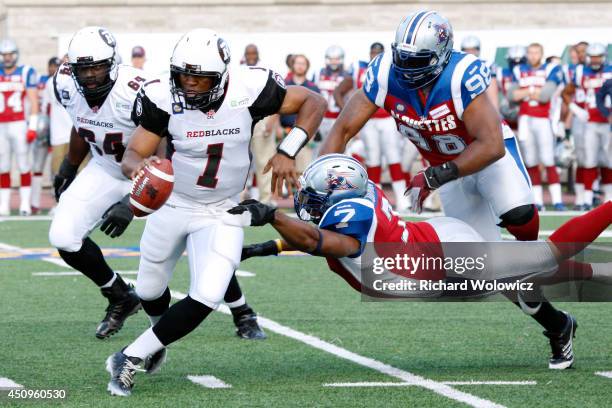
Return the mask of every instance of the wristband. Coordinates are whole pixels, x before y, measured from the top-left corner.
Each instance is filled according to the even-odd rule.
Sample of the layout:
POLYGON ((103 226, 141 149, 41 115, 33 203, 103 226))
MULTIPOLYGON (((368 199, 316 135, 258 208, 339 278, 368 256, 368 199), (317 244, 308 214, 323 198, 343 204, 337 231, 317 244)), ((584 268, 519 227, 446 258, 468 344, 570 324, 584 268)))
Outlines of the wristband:
POLYGON ((294 159, 300 150, 305 146, 309 139, 308 133, 303 129, 295 125, 293 128, 281 142, 278 146, 277 149, 278 152, 283 154, 292 159, 294 159))
POLYGON ((427 168, 424 173, 427 184, 430 189, 434 190, 446 183, 455 180, 459 177, 459 171, 457 166, 452 160, 441 165, 427 168))
POLYGON ((29 116, 28 125, 28 130, 32 130, 37 131, 38 125, 38 116, 37 114, 33 114, 29 116))
POLYGON ((276 245, 278 253, 281 253, 283 250, 282 245, 282 241, 279 239, 275 239, 274 241, 276 245))

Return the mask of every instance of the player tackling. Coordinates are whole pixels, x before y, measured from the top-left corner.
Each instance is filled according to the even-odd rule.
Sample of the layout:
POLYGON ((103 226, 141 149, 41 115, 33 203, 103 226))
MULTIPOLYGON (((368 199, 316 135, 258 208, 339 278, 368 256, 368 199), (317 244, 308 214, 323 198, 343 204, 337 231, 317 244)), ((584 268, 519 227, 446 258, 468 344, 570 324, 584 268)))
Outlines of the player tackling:
POLYGON ((133 179, 148 162, 145 158, 154 154, 163 138, 168 140, 174 174, 174 189, 166 204, 148 217, 141 243, 141 256, 136 288, 153 326, 125 348, 107 358, 107 368, 112 375, 107 389, 114 395, 127 396, 131 394, 135 374, 142 363, 147 372, 154 372, 164 360, 166 347, 194 330, 221 302, 240 259, 243 239, 242 216, 228 214, 227 210, 236 205, 239 193, 244 189, 251 160, 249 147, 254 123, 266 116, 276 113, 287 114, 297 113, 296 125, 282 141, 267 167, 273 170, 273 184, 279 192, 285 181, 289 190, 297 184, 294 157, 315 132, 320 123, 326 108, 326 100, 304 87, 294 86, 286 87, 280 75, 263 67, 230 67, 230 51, 224 40, 211 30, 197 29, 186 33, 175 46, 170 63, 170 80, 153 80, 143 86, 134 108, 134 116, 139 125, 130 141, 122 162, 123 173, 133 179), (177 261, 185 249, 189 257, 190 285, 188 296, 170 307, 168 284, 177 261))

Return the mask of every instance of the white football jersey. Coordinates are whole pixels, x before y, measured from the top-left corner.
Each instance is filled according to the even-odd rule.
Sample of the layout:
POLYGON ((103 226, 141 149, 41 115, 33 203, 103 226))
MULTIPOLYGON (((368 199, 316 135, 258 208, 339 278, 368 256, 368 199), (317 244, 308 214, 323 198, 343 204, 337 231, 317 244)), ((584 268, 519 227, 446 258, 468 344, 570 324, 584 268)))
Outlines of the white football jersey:
POLYGON ((135 106, 135 119, 146 129, 168 139, 175 180, 173 194, 168 203, 174 202, 173 197, 196 205, 216 203, 229 199, 236 200, 238 195, 244 188, 251 162, 250 142, 254 123, 264 117, 275 113, 279 110, 286 93, 285 85, 281 75, 264 68, 243 66, 230 69, 228 86, 223 99, 214 103, 205 111, 185 108, 182 99, 171 93, 169 80, 152 81, 143 86, 135 106))
POLYGON ((53 82, 55 97, 64 107, 70 116, 77 133, 89 143, 93 159, 111 174, 118 178, 125 178, 121 172, 120 165, 125 149, 136 126, 131 117, 135 99, 141 86, 146 82, 145 75, 143 71, 127 65, 119 65, 117 80, 101 106, 90 107, 85 98, 78 90, 72 77, 69 65, 63 64, 54 77, 53 82))

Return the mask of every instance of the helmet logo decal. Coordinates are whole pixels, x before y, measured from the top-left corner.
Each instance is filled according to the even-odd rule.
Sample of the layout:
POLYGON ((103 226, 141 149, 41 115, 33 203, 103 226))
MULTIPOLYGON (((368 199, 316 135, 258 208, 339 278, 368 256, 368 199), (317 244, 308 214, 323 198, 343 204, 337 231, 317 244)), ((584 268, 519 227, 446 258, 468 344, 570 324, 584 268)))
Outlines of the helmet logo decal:
POLYGON ((438 46, 439 45, 449 40, 450 35, 450 31, 448 26, 444 23, 440 24, 434 24, 433 26, 436 31, 437 41, 438 46))
POLYGON ((329 190, 352 190, 357 188, 352 184, 348 181, 347 176, 353 175, 351 173, 338 171, 334 169, 328 169, 327 174, 326 180, 329 190))
POLYGON ((230 53, 229 48, 226 42, 221 38, 219 38, 217 42, 217 43, 219 54, 222 60, 226 65, 230 62, 230 53))
POLYGON ((99 34, 102 39, 108 46, 113 48, 117 45, 115 39, 111 33, 105 29, 102 28, 98 30, 99 34))

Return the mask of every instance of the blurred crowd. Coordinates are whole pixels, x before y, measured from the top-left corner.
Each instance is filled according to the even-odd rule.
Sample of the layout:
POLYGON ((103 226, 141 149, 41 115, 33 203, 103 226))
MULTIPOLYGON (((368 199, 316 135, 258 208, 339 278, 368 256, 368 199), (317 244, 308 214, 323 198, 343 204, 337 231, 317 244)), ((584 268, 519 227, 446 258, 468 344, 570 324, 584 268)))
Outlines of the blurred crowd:
MULTIPOLYGON (((569 48, 569 63, 562 63, 560 56, 547 56, 542 45, 535 43, 525 46, 517 45, 506 49, 502 63, 489 63, 491 82, 487 92, 502 117, 515 132, 532 185, 536 203, 542 210, 546 204, 552 209, 562 211, 569 207, 584 211, 604 200, 612 200, 612 171, 611 104, 610 100, 612 69, 607 59, 607 45, 582 41, 569 48), (543 186, 549 191, 545 196, 543 186)), ((21 64, 18 47, 14 41, 6 39, 0 43, 2 66, 0 73, 0 215, 9 215, 11 186, 19 180, 19 215, 35 214, 40 211, 44 171, 54 175, 67 151, 72 123, 54 94, 53 77, 63 60, 55 56, 49 60, 46 72, 37 74, 31 66, 21 64)), ((346 152, 364 163, 371 181, 390 187, 396 211, 409 212, 409 203, 403 194, 412 174, 427 166, 413 142, 399 133, 393 118, 380 108, 348 147, 346 152)), ((285 84, 304 86, 324 96, 329 105, 317 134, 295 159, 301 172, 316 155, 320 144, 326 137, 350 96, 364 84, 369 61, 346 61, 343 49, 336 44, 326 48, 324 67, 312 67, 309 58, 302 54, 287 54, 285 84)), ((264 166, 276 150, 277 144, 293 126, 296 119, 294 115, 273 115, 257 123, 251 145, 253 154, 252 173, 244 194, 266 203, 279 203, 284 197, 273 197, 270 191, 271 174, 263 172, 264 166)), ((248 44, 241 57, 241 65, 256 66, 261 63, 257 44, 248 44)), ((480 39, 469 35, 461 42, 461 50, 480 57, 480 39)), ((142 46, 134 46, 131 55, 131 65, 146 69, 146 52, 142 46)), ((370 60, 386 50, 382 43, 374 42, 369 46, 370 60)), ((440 210, 439 201, 434 193, 424 204, 426 210, 440 210)))

